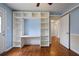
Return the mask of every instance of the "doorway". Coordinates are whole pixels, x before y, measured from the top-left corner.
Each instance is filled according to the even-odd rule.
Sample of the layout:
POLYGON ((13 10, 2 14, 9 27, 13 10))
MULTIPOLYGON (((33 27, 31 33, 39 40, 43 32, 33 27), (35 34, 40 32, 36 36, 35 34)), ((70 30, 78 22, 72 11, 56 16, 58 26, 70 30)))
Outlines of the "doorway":
POLYGON ((68 14, 66 15, 65 15, 59 18, 56 18, 59 16, 55 16, 51 19, 53 19, 53 22, 51 22, 51 36, 55 36, 55 37, 59 38, 59 40, 60 44, 61 44, 65 47, 69 49, 70 48, 70 44, 69 40, 70 42, 69 35, 69 14, 68 14))

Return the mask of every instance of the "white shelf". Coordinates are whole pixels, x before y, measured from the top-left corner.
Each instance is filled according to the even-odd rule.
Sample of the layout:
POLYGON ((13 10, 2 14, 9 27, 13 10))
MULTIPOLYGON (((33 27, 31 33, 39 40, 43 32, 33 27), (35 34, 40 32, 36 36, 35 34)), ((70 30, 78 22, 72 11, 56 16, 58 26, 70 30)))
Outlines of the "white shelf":
POLYGON ((44 41, 48 41, 50 40, 46 40, 49 38, 45 39, 46 38, 41 38, 43 42, 44 41))
POLYGON ((26 37, 24 38, 28 37, 26 38, 31 37, 41 37, 39 36, 34 36, 28 35, 24 35, 20 37, 22 38, 26 37))
POLYGON ((41 28, 49 28, 49 24, 45 23, 43 24, 41 24, 41 28))
POLYGON ((45 37, 44 35, 42 38, 41 36, 42 41, 49 41, 47 36, 45 37))
POLYGON ((16 17, 15 15, 15 19, 23 19, 23 17, 16 17))
POLYGON ((23 12, 23 18, 28 18, 32 17, 32 13, 30 12, 23 12))
POLYGON ((47 22, 41 22, 41 25, 44 24, 42 25, 46 24, 50 24, 47 22))
POLYGON ((41 19, 45 19, 49 17, 47 17, 41 17, 41 19))
POLYGON ((41 35, 41 37, 48 37, 48 35, 41 35))
POLYGON ((13 40, 13 42, 21 42, 21 40, 13 40))
POLYGON ((48 29, 43 29, 41 30, 42 34, 44 33, 48 33, 49 32, 48 29))
POLYGON ((41 31, 46 30, 48 31, 49 30, 48 27, 43 27, 42 26, 41 31))
POLYGON ((48 30, 49 30, 48 27, 43 27, 42 26, 41 31, 48 30))
POLYGON ((41 22, 41 24, 48 24, 48 22, 41 22))

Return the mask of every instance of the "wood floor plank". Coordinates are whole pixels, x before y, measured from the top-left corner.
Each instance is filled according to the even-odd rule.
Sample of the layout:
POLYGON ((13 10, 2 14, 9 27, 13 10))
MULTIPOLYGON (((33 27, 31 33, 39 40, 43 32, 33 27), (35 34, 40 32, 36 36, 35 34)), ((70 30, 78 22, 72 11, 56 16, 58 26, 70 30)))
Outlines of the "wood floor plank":
POLYGON ((42 47, 42 48, 39 46, 25 46, 22 48, 14 48, 7 52, 2 54, 4 56, 79 56, 79 55, 68 49, 63 46, 59 43, 59 39, 55 37, 52 38, 52 43, 50 47, 42 47))

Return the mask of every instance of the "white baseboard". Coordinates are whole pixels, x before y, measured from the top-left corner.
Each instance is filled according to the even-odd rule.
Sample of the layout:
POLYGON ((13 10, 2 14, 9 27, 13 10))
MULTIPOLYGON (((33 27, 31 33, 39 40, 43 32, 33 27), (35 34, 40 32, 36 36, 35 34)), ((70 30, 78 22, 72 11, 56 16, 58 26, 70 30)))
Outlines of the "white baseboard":
POLYGON ((5 51, 0 51, 0 54, 3 54, 1 53, 6 52, 12 49, 14 47, 10 47, 10 48, 3 50, 5 51))
POLYGON ((79 54, 79 51, 75 50, 76 49, 71 49, 72 51, 78 54, 79 54))
POLYGON ((6 48, 5 52, 10 50, 14 47, 11 47, 7 49, 6 48))
POLYGON ((0 51, 0 54, 4 53, 2 52, 4 51, 0 51))

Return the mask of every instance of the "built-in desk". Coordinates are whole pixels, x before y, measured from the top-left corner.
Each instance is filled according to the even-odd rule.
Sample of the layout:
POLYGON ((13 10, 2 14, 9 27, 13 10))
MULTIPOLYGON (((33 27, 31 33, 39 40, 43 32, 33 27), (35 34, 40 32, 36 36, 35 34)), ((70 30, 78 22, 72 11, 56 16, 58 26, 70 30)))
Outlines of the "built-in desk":
POLYGON ((25 45, 40 45, 40 40, 41 36, 37 36, 29 35, 25 35, 21 36, 21 41, 22 47, 25 45))

